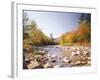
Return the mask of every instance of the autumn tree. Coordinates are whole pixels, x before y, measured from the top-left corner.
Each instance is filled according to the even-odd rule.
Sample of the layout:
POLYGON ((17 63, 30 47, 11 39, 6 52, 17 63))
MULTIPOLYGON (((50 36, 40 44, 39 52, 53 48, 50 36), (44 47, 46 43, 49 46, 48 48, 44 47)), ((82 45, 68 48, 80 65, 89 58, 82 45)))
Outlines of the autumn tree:
POLYGON ((64 45, 65 41, 65 34, 62 34, 60 38, 60 45, 64 45))
POLYGON ((89 43, 91 40, 91 15, 89 14, 82 14, 80 18, 80 23, 78 28, 77 31, 78 36, 81 36, 79 38, 79 42, 85 42, 89 43))
POLYGON ((68 32, 64 34, 62 34, 61 39, 61 43, 60 41, 61 44, 72 43, 78 43, 82 44, 86 43, 90 43, 91 39, 91 16, 92 15, 88 14, 82 13, 84 14, 81 14, 78 28, 74 31, 68 32))

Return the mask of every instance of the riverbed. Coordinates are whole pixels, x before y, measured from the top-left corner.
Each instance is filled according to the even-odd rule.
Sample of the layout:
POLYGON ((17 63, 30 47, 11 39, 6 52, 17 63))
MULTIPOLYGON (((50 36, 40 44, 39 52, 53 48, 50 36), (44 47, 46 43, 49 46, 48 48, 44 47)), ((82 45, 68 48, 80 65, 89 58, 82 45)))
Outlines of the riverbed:
POLYGON ((35 55, 35 56, 32 57, 36 59, 33 60, 30 60, 31 64, 30 62, 27 66, 30 66, 27 68, 31 68, 33 69, 42 67, 43 68, 56 68, 67 67, 82 66, 90 66, 91 64, 91 47, 87 46, 69 46, 54 45, 50 45, 46 46, 37 46, 39 47, 33 46, 33 48, 37 48, 38 49, 41 51, 42 50, 46 51, 46 54, 44 56, 40 56, 40 57, 35 55), (39 62, 36 60, 39 59, 39 62))

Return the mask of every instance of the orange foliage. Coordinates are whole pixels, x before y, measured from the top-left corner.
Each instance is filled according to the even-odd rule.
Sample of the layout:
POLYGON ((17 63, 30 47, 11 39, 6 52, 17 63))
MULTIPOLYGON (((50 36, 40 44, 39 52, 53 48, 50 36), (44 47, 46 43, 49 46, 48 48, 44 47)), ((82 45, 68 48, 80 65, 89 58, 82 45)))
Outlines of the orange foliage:
POLYGON ((85 24, 80 24, 79 29, 78 27, 77 34, 80 35, 85 35, 85 34, 90 32, 90 28, 89 25, 85 24))
POLYGON ((91 34, 90 32, 91 28, 90 25, 86 23, 81 23, 79 27, 74 31, 68 32, 62 35, 61 39, 63 44, 68 43, 75 43, 86 44, 90 43, 91 36, 90 38, 91 34), (64 35, 64 36, 63 37, 63 35, 64 35))

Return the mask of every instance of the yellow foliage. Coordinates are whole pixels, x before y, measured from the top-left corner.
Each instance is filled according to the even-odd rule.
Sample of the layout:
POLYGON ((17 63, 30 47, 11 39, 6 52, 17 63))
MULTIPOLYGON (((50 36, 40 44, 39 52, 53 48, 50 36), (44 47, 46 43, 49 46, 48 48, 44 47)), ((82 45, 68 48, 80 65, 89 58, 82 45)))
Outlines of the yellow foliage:
POLYGON ((65 39, 66 42, 72 42, 73 41, 73 37, 75 33, 76 32, 70 32, 66 34, 65 39))
POLYGON ((60 45, 64 45, 65 41, 65 35, 63 33, 60 38, 60 45))
POLYGON ((31 42, 27 39, 24 39, 24 41, 23 48, 26 49, 30 49, 32 47, 28 44, 31 42))
POLYGON ((90 38, 91 32, 90 34, 91 29, 90 25, 85 23, 81 23, 79 27, 74 31, 68 32, 62 35, 60 39, 61 39, 60 42, 61 45, 65 45, 71 43, 90 43, 90 38))

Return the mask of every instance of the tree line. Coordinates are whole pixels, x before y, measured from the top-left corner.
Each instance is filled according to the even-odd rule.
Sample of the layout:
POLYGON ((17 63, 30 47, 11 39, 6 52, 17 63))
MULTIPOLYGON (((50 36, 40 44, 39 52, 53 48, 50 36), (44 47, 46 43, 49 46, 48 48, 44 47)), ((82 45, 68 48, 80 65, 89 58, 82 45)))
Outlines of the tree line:
POLYGON ((59 42, 60 43, 56 43, 53 39, 52 34, 50 36, 52 37, 50 38, 42 32, 42 31, 38 26, 34 20, 30 20, 27 14, 28 13, 24 13, 23 18, 23 29, 24 27, 23 31, 24 29, 23 34, 23 40, 24 48, 30 47, 32 44, 32 46, 36 46, 51 45, 57 44, 64 45, 75 45, 73 44, 85 45, 89 44, 90 46, 91 38, 91 15, 86 13, 87 14, 83 13, 82 13, 79 20, 80 20, 79 23, 79 25, 75 31, 67 32, 61 35, 59 39, 60 39, 59 42))
POLYGON ((92 15, 88 14, 83 13, 82 15, 81 13, 79 25, 77 29, 75 31, 67 32, 61 35, 60 40, 60 44, 63 45, 72 45, 76 44, 83 45, 90 45, 91 39, 91 16, 92 15))
POLYGON ((35 21, 33 20, 30 20, 29 18, 27 14, 25 13, 24 12, 23 24, 24 32, 23 30, 23 35, 24 47, 26 48, 30 46, 30 45, 35 46, 48 45, 50 45, 55 44, 52 38, 50 38, 43 33, 41 29, 39 29, 35 21), (29 24, 29 19, 30 21, 30 22, 29 24))

